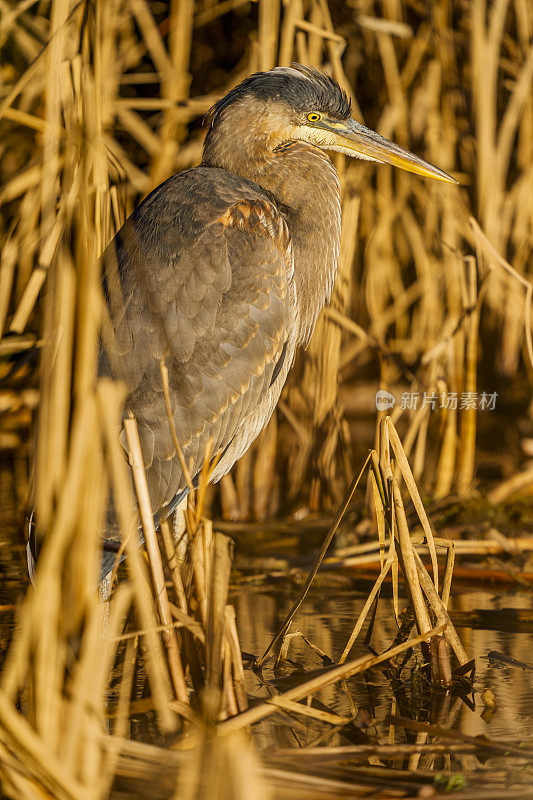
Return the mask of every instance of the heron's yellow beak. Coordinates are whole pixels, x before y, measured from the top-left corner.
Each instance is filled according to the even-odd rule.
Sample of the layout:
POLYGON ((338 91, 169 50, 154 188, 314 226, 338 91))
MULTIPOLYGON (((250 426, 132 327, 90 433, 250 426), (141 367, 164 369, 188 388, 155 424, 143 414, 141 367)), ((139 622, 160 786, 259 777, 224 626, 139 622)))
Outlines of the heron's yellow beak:
POLYGON ((346 122, 335 122, 329 121, 320 126, 329 133, 329 143, 325 144, 326 148, 340 151, 352 156, 381 163, 389 164, 415 174, 445 182, 458 183, 455 179, 445 172, 371 130, 349 118, 346 122))

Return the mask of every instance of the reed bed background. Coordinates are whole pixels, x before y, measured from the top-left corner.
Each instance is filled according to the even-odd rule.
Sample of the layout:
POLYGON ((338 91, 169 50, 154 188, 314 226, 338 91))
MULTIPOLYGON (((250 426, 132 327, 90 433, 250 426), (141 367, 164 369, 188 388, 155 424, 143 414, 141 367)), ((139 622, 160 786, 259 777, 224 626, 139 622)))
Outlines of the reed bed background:
MULTIPOLYGON (((309 349, 299 358, 275 418, 256 446, 221 484, 220 501, 224 517, 261 519, 302 504, 314 510, 337 505, 369 438, 349 418, 369 406, 369 387, 392 388, 398 400, 394 413, 414 461, 415 474, 436 497, 469 492, 475 473, 476 408, 422 407, 423 396, 502 391, 525 412, 531 387, 531 271, 533 196, 532 12, 526 0, 464 3, 368 2, 337 3, 266 0, 198 3, 189 2, 23 3, 3 1, 0 28, 2 50, 1 149, 2 256, 0 306, 4 379, 17 362, 16 380, 4 380, 1 447, 11 453, 26 447, 28 422, 37 403, 33 349, 43 344, 43 303, 49 270, 67 254, 79 272, 70 218, 80 192, 92 193, 93 257, 99 254, 115 230, 143 196, 170 174, 199 162, 202 144, 201 118, 214 101, 247 73, 296 60, 328 69, 351 94, 355 116, 456 175, 461 186, 442 186, 390 169, 336 158, 343 185, 343 226, 341 262, 333 302, 320 321, 309 349), (401 391, 419 392, 418 408, 399 409, 401 391), (91 86, 83 85, 86 62, 92 64, 91 86)), ((78 296, 79 323, 90 312, 78 296)), ((72 314, 72 303, 64 297, 65 314, 72 314)))
MULTIPOLYGON (((337 776, 294 770, 293 756, 277 755, 260 767, 245 730, 265 714, 305 714, 340 728, 351 722, 303 698, 389 659, 402 670, 401 653, 421 644, 437 682, 453 682, 445 641, 454 649, 459 672, 470 664, 446 611, 453 565, 449 546, 445 583, 439 587, 434 539, 416 483, 435 499, 470 495, 476 480, 476 432, 481 413, 471 405, 401 409, 399 401, 388 419, 372 407, 375 389, 449 397, 506 387, 507 401, 524 420, 514 435, 526 439, 533 359, 531 316, 533 228, 533 13, 526 0, 460 3, 287 1, 100 0, 0 1, 0 209, 0 430, 3 536, 21 542, 27 509, 34 500, 45 541, 35 586, 17 612, 17 626, 0 678, 0 776, 7 797, 122 798, 140 778, 149 781, 149 797, 265 797, 272 786, 277 796, 338 796, 337 776), (246 74, 295 60, 328 69, 351 94, 355 116, 458 177, 460 186, 441 186, 386 168, 336 159, 343 186, 343 224, 340 270, 331 307, 322 315, 308 350, 300 354, 275 417, 258 442, 217 489, 201 488, 186 517, 192 546, 181 567, 167 527, 156 540, 147 507, 139 507, 148 544, 146 558, 135 547, 136 520, 128 500, 127 468, 117 442, 123 396, 121 386, 95 378, 99 331, 105 311, 100 292, 98 255, 141 198, 173 172, 199 163, 202 145, 201 119, 213 102, 246 74), (249 710, 234 612, 227 598, 231 561, 231 543, 205 519, 209 508, 228 518, 259 519, 302 507, 315 510, 339 506, 363 453, 376 441, 368 495, 379 544, 381 572, 372 597, 354 623, 357 638, 386 573, 391 570, 403 638, 384 653, 348 661, 349 645, 333 670, 249 710), (114 494, 126 540, 128 579, 117 583, 106 608, 95 594, 100 536, 110 491, 114 494), (150 712, 158 744, 174 742, 175 753, 135 742, 134 714, 150 712), (423 537, 411 537, 399 484, 401 475, 418 514, 423 537), (364 435, 354 421, 371 386, 371 418, 364 435), (413 615, 401 613, 397 588, 402 574, 413 615), (159 784, 153 763, 165 764, 167 784, 159 784), (419 547, 430 553, 432 571, 419 559, 419 547), (36 446, 30 429, 38 420, 36 446)), ((532 486, 533 472, 515 448, 507 463, 502 455, 490 501, 497 502, 532 486)), ((362 795, 362 787, 344 774, 346 794, 362 795)), ((435 730, 424 730, 419 741, 437 747, 435 730)), ((278 657, 289 650, 288 627, 279 640, 278 657)), ((404 796, 414 796, 420 788, 406 781, 404 796)), ((133 463, 139 498, 144 477, 133 463)), ((135 422, 129 422, 128 438, 135 445, 135 422)), ((502 439, 495 414, 491 435, 502 439)), ((460 742, 477 753, 478 742, 460 742)), ((397 769, 388 782, 404 780, 397 769)))

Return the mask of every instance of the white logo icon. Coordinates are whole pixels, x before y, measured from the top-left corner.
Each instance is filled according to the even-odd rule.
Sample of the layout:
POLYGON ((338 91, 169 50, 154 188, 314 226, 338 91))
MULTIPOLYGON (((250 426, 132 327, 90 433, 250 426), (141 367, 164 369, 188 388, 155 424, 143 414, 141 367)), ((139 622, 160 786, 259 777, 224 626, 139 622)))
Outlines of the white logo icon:
POLYGON ((393 407, 396 401, 394 396, 391 393, 384 390, 378 390, 376 393, 376 409, 379 411, 384 411, 393 407))

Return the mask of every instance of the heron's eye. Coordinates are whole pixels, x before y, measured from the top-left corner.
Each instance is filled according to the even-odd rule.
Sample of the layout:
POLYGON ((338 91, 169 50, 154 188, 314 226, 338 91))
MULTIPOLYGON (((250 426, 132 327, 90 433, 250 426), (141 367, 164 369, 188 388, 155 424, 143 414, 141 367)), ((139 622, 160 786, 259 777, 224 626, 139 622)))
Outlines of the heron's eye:
POLYGON ((319 121, 322 117, 321 113, 316 112, 312 112, 308 114, 307 115, 307 119, 311 122, 315 122, 319 121))

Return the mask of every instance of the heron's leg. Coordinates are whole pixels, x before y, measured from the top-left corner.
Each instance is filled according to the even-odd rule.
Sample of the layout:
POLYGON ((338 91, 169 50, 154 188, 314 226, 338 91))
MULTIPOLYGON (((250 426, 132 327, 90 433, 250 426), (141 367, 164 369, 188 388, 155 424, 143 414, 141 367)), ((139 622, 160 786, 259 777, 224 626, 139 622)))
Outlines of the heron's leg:
POLYGON ((98 585, 98 596, 100 607, 100 632, 103 637, 105 637, 109 629, 110 615, 110 600, 112 588, 112 574, 111 572, 102 579, 98 585))
MULTIPOLYGON (((99 631, 101 639, 105 639, 109 635, 110 613, 110 602, 112 586, 112 571, 102 579, 98 585, 98 597, 100 608, 100 627, 99 631)), ((104 729, 109 735, 111 732, 111 723, 110 718, 106 715, 104 722, 104 729)), ((106 701, 106 707, 108 707, 109 701, 106 701)))
POLYGON ((187 507, 187 497, 185 496, 179 504, 174 512, 173 527, 173 535, 176 546, 176 553, 179 563, 183 563, 185 560, 188 543, 188 537, 185 519, 185 511, 187 507))
POLYGON ((98 586, 98 592, 100 600, 104 602, 108 601, 111 593, 112 585, 112 572, 109 572, 101 581, 98 586))

